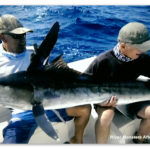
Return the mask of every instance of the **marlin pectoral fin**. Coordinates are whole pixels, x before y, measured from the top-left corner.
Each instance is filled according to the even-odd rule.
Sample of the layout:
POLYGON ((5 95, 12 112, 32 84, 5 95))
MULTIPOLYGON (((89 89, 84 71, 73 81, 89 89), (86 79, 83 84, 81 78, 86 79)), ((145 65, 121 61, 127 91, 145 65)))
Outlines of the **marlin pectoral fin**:
POLYGON ((59 141, 59 138, 57 134, 50 121, 49 121, 47 116, 46 115, 42 104, 37 104, 33 105, 32 109, 34 117, 36 121, 39 126, 47 135, 56 140, 59 141))

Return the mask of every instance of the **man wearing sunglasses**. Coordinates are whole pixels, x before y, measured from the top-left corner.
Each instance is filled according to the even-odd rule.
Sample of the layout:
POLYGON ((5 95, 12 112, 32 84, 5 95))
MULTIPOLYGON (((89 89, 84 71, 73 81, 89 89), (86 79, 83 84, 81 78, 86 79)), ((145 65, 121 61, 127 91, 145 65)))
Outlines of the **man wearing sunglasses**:
MULTIPOLYGON (((26 70, 28 67, 30 63, 30 56, 32 52, 32 50, 26 50, 26 33, 31 32, 33 31, 29 29, 24 27, 23 26, 18 20, 15 16, 9 15, 4 15, 0 17, 0 39, 2 42, 0 45, 0 77, 13 73, 20 71, 26 70)), ((16 114, 12 113, 12 117, 10 121, 8 126, 3 130, 4 139, 3 143, 28 143, 29 140, 35 130, 37 126, 33 117, 32 112, 31 110, 24 112, 20 112, 16 114)), ((60 114, 61 114, 65 121, 71 120, 74 116, 75 131, 75 135, 71 138, 70 143, 82 143, 83 141, 83 136, 84 130, 88 122, 90 115, 91 108, 88 104, 87 106, 84 106, 64 109, 60 109, 58 110, 60 114)), ((60 122, 58 118, 51 110, 47 110, 46 112, 49 119, 53 121, 60 122)))

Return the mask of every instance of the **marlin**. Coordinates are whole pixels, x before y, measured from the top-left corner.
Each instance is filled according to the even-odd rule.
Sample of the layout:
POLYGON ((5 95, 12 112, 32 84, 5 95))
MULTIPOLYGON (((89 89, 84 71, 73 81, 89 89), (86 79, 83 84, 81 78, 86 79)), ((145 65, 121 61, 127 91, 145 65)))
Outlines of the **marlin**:
POLYGON ((57 133, 54 129, 47 117, 45 113, 44 108, 54 110, 59 118, 63 120, 55 109, 72 107, 81 105, 90 104, 98 104, 110 99, 111 95, 116 95, 118 98, 118 105, 121 105, 138 102, 149 100, 150 96, 150 80, 144 81, 122 82, 96 83, 92 75, 80 72, 69 67, 68 67, 67 63, 63 60, 61 55, 56 58, 49 64, 49 60, 50 54, 56 42, 58 37, 59 28, 59 24, 57 21, 52 27, 40 46, 35 51, 35 52, 31 57, 31 63, 28 68, 27 71, 23 71, 6 76, 0 78, 0 105, 5 107, 20 108, 24 110, 32 109, 34 117, 37 123, 48 135, 54 139, 59 139, 57 133))

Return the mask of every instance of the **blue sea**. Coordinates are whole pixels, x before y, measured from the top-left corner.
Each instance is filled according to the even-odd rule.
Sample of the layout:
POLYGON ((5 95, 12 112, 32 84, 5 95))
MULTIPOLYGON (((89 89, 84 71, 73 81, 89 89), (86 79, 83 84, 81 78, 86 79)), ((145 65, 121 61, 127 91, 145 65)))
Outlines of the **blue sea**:
POLYGON ((150 6, 131 6, 123 5, 119 6, 115 5, 106 6, 100 5, 83 5, 85 6, 79 5, 51 5, 43 5, 39 6, 33 5, 0 5, 0 15, 5 14, 12 14, 19 18, 23 25, 34 30, 34 32, 27 35, 27 45, 31 46, 35 43, 40 44, 47 33, 53 24, 54 22, 58 21, 60 25, 60 30, 58 40, 51 55, 51 59, 53 59, 60 54, 63 54, 63 57, 66 62, 70 62, 85 58, 90 57, 94 55, 98 55, 98 54, 114 47, 117 41, 118 32, 122 26, 129 22, 133 21, 137 21, 146 24, 150 31, 150 6))
POLYGON ((60 25, 60 30, 58 40, 52 52, 50 60, 52 60, 59 55, 63 53, 63 58, 67 63, 78 60, 94 56, 107 50, 112 48, 116 45, 118 33, 121 27, 129 22, 133 22, 135 21, 144 23, 147 27, 150 32, 150 6, 143 6, 111 5, 107 6, 99 5, 83 5, 85 6, 77 5, 44 5, 39 6, 33 5, 0 5, 0 15, 7 14, 12 14, 16 16, 21 22, 25 26, 34 30, 34 32, 27 34, 27 46, 31 46, 35 43, 40 44, 50 29, 54 22, 58 21, 60 25))

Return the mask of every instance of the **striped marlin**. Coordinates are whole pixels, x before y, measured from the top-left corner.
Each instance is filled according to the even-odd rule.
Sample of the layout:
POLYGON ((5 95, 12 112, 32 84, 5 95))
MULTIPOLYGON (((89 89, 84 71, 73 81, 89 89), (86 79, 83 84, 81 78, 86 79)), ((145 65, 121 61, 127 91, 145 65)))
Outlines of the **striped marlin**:
POLYGON ((35 119, 40 127, 50 136, 55 139, 58 139, 57 133, 54 129, 47 117, 45 113, 44 109, 51 109, 66 108, 80 105, 89 104, 94 104, 101 103, 109 99, 112 95, 116 95, 119 99, 118 100, 118 105, 120 105, 149 100, 150 96, 150 80, 144 81, 122 82, 96 83, 93 78, 92 75, 83 73, 75 70, 69 67, 66 62, 62 58, 62 56, 58 56, 55 60, 50 63, 48 61, 52 50, 57 40, 59 29, 59 24, 57 21, 53 26, 44 40, 40 46, 31 57, 31 63, 28 68, 27 71, 23 71, 9 75, 5 77, 0 78, 0 105, 7 107, 20 108, 24 110, 28 109, 32 109, 35 119))

